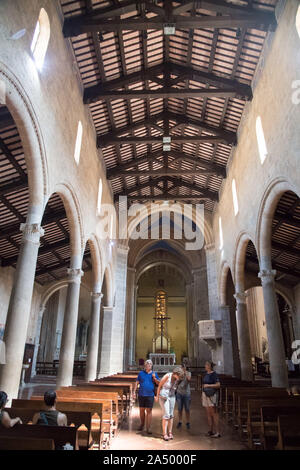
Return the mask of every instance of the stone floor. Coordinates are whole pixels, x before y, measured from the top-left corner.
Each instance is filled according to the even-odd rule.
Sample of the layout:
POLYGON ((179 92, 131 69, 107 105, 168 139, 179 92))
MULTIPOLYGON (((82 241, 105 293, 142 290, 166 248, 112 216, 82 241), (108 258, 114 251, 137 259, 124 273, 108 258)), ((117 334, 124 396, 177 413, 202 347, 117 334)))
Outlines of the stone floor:
POLYGON ((246 450, 246 446, 242 444, 233 431, 221 421, 221 431, 222 437, 218 439, 209 438, 204 435, 208 431, 206 413, 201 404, 200 396, 200 392, 192 392, 191 419, 191 429, 187 430, 184 422, 182 428, 178 430, 176 426, 178 422, 177 413, 174 422, 174 430, 173 428, 174 440, 165 442, 162 438, 161 423, 161 410, 159 404, 155 403, 153 413, 152 430, 153 434, 149 436, 146 432, 141 432, 137 431, 140 423, 139 418, 139 410, 137 406, 133 407, 132 411, 127 423, 124 423, 116 438, 112 441, 111 450, 246 450))

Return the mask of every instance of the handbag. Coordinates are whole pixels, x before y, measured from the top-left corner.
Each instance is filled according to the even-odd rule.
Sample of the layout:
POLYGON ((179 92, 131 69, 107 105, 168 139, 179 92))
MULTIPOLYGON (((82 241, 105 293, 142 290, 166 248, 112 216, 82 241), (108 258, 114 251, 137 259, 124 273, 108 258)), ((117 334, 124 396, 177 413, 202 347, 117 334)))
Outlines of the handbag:
POLYGON ((211 397, 214 396, 217 391, 215 388, 204 388, 203 390, 205 394, 207 397, 211 397))

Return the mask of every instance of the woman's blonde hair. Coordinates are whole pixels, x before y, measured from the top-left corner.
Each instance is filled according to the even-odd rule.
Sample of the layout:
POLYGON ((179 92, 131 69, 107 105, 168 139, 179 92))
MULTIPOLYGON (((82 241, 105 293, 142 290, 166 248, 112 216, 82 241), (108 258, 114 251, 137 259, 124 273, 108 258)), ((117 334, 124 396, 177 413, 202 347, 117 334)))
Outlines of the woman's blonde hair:
POLYGON ((172 374, 177 374, 179 377, 180 379, 184 374, 184 372, 181 366, 175 366, 172 372, 174 373, 172 374))

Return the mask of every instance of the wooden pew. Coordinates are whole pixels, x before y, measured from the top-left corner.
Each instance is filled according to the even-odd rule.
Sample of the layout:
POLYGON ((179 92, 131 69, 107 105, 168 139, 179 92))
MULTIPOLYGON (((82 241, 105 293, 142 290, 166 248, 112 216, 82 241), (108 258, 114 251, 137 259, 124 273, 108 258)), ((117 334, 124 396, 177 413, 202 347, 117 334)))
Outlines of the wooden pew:
POLYGON ((119 386, 115 387, 111 386, 107 387, 96 384, 92 385, 88 383, 87 384, 83 384, 75 386, 66 387, 62 387, 58 390, 68 390, 94 392, 110 393, 114 394, 117 393, 119 398, 119 409, 123 410, 122 419, 126 419, 125 418, 128 412, 129 414, 130 402, 129 395, 127 389, 119 386))
MULTIPOLYGON (((76 411, 72 411, 58 410, 67 415, 67 420, 68 426, 74 425, 78 427, 78 441, 80 449, 87 449, 91 447, 93 443, 92 434, 92 413, 88 412, 76 411), (83 427, 87 428, 84 430, 79 428, 83 427)), ((42 410, 40 407, 38 410, 35 402, 35 408, 31 400, 23 400, 30 403, 33 406, 30 408, 24 408, 18 407, 20 406, 5 409, 8 413, 11 418, 20 417, 23 424, 32 424, 32 420, 35 413, 42 410)), ((22 404, 19 401, 18 405, 22 404)), ((45 405, 43 408, 45 409, 45 405)))
POLYGON ((79 450, 78 439, 78 427, 76 426, 72 427, 58 426, 28 425, 24 424, 17 424, 12 428, 8 429, 3 426, 0 427, 0 439, 9 437, 18 439, 20 440, 28 438, 53 440, 55 444, 55 449, 61 449, 65 444, 70 443, 74 450, 79 450))
POLYGON ((288 396, 288 392, 284 389, 277 389, 270 387, 258 387, 252 386, 248 387, 242 386, 244 387, 226 387, 225 400, 225 410, 226 422, 228 423, 231 418, 233 425, 237 425, 238 401, 238 395, 246 395, 271 396, 273 392, 275 396, 283 395, 288 396))
POLYGON ((119 396, 117 392, 109 392, 87 391, 79 391, 75 389, 66 388, 68 389, 58 390, 56 391, 58 400, 60 399, 71 398, 74 400, 78 400, 89 401, 93 400, 103 404, 102 416, 103 420, 110 420, 117 429, 119 422, 121 422, 122 416, 122 410, 119 404, 119 396))
POLYGON ((287 398, 289 397, 288 393, 286 389, 273 388, 261 389, 252 389, 254 388, 246 390, 242 389, 238 391, 233 391, 233 403, 232 412, 233 424, 237 426, 241 438, 243 434, 243 428, 246 428, 248 415, 248 400, 252 398, 269 398, 274 399, 287 398))
POLYGON ((295 416, 278 416, 277 424, 278 428, 278 443, 276 447, 277 450, 300 450, 300 412, 295 416))
POLYGON ((55 445, 53 439, 28 438, 23 438, 21 439, 17 437, 4 437, 2 436, 0 440, 0 449, 1 451, 5 450, 9 451, 22 450, 37 450, 41 451, 46 450, 46 451, 51 450, 55 450, 55 445))
POLYGON ((58 403, 62 402, 81 403, 81 404, 86 403, 92 404, 94 403, 102 405, 102 412, 100 420, 100 435, 103 438, 102 447, 107 448, 110 444, 112 438, 115 434, 118 428, 120 416, 118 412, 118 396, 117 394, 98 392, 82 392, 70 390, 57 390, 57 397, 58 403))
POLYGON ((123 400, 125 400, 125 402, 127 409, 127 411, 128 415, 133 402, 133 389, 134 391, 133 385, 129 383, 109 382, 97 382, 91 381, 93 382, 88 382, 81 384, 80 383, 80 387, 84 387, 87 386, 93 388, 94 386, 95 390, 101 389, 103 391, 116 391, 122 393, 123 393, 123 400))
MULTIPOLYGON (((77 402, 69 399, 67 400, 61 400, 57 402, 57 410, 67 415, 68 422, 73 421, 79 416, 77 423, 79 426, 79 421, 82 421, 82 415, 78 415, 77 412, 91 413, 92 417, 92 421, 91 430, 92 438, 99 447, 99 449, 106 448, 109 446, 110 436, 105 435, 104 430, 102 427, 102 404, 93 402, 91 403, 77 402), (71 418, 69 421, 69 414, 71 418)), ((45 404, 42 397, 31 397, 31 400, 21 399, 12 399, 12 408, 18 408, 34 410, 36 412, 45 409, 45 404)), ((81 430, 80 433, 81 443, 87 442, 91 441, 88 431, 86 432, 81 430)), ((86 426, 85 423, 80 423, 80 427, 82 424, 86 426)))
POLYGON ((264 450, 269 450, 274 449, 278 441, 278 425, 277 421, 279 415, 292 416, 298 415, 300 412, 300 398, 291 397, 286 400, 281 400, 275 404, 270 402, 264 401, 261 403, 260 412, 261 417, 260 421, 260 425, 259 442, 264 450))

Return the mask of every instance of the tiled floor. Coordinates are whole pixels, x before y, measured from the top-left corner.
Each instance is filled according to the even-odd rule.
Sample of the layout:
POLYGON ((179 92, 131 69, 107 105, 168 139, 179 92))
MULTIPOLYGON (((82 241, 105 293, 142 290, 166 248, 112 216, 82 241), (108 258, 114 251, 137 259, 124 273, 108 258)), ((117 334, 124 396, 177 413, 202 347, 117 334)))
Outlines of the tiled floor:
POLYGON ((124 424, 115 439, 112 441, 111 450, 228 450, 245 450, 246 448, 239 440, 232 430, 226 426, 221 421, 221 429, 222 437, 218 439, 209 438, 204 435, 208 431, 206 413, 201 404, 200 396, 199 392, 192 392, 191 421, 191 429, 187 430, 184 422, 180 430, 175 428, 178 422, 177 411, 173 429, 174 439, 166 442, 162 439, 161 422, 161 409, 156 402, 154 406, 153 413, 152 430, 153 434, 149 436, 144 432, 137 431, 140 423, 139 418, 139 411, 137 406, 133 407, 132 411, 127 423, 124 424))

